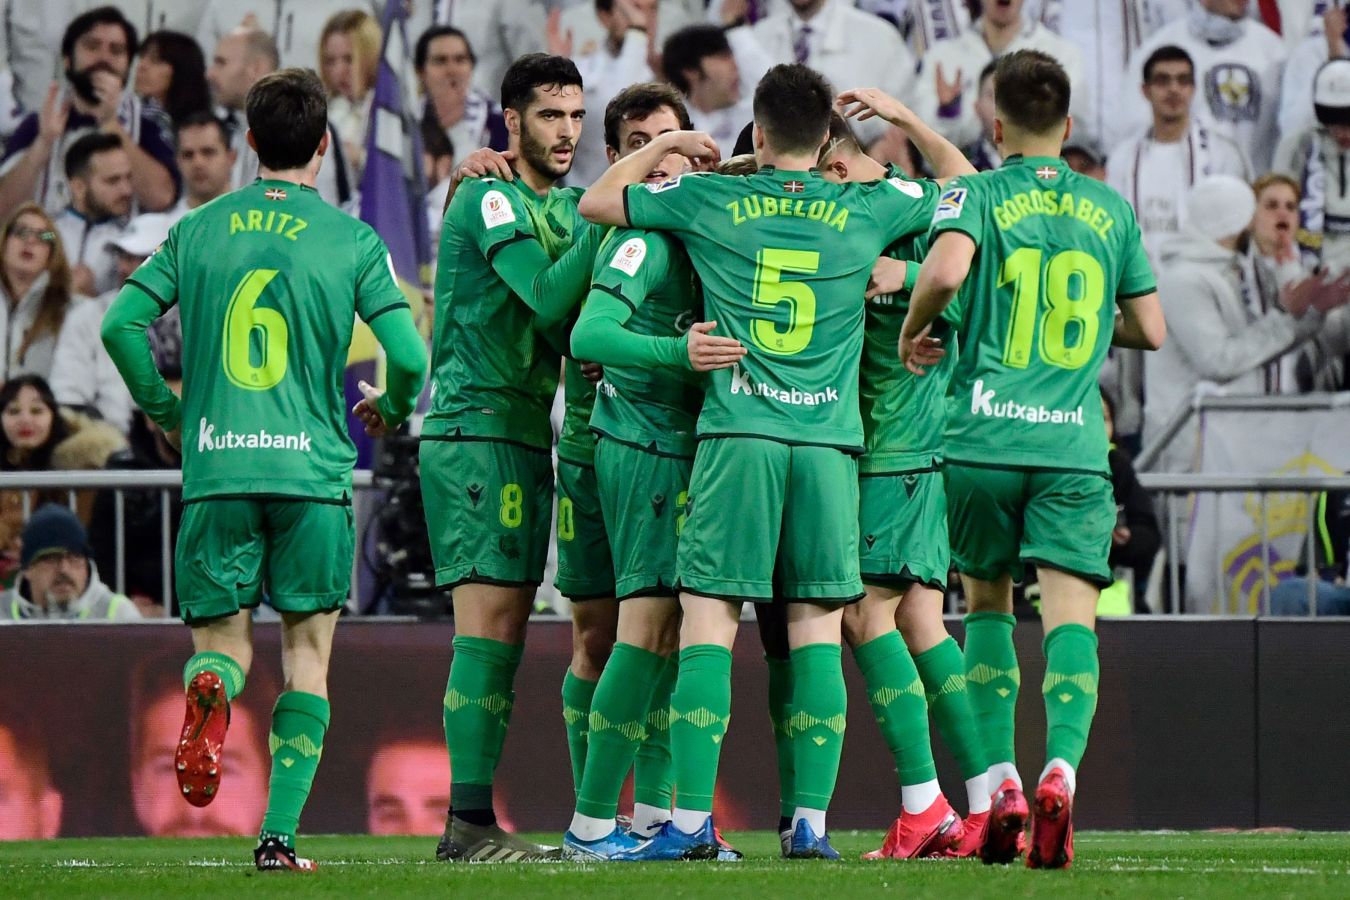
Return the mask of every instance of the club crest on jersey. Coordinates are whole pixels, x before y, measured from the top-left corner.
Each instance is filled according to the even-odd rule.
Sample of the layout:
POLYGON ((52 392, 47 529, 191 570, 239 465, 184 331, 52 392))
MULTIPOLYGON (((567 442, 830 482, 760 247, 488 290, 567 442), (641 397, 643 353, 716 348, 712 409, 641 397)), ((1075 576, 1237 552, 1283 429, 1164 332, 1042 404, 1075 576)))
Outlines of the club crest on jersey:
POLYGON ((682 179, 683 175, 676 175, 676 176, 655 184, 649 183, 644 186, 652 193, 658 193, 678 187, 682 179))
POLYGON ((933 222, 957 217, 961 212, 967 196, 967 188, 957 187, 943 191, 933 217, 933 222))
POLYGON ((287 190, 280 188, 270 188, 265 190, 264 195, 266 199, 276 201, 287 200, 287 190))
POLYGON ((789 193, 800 193, 805 190, 805 186, 803 182, 796 180, 791 180, 784 183, 782 186, 785 191, 789 193))
POLYGON ((1051 180, 1058 176, 1058 169, 1050 166, 1044 166, 1036 169, 1034 174, 1039 178, 1046 180, 1051 180))
POLYGON ((885 179, 890 185, 905 194, 916 199, 922 199, 923 195, 923 190, 921 186, 915 182, 905 179, 897 177, 885 179))
POLYGON ((624 243, 614 255, 611 261, 610 266, 631 276, 635 275, 642 264, 647 252, 647 245, 641 237, 633 237, 624 243))
POLYGON ((492 190, 484 194, 481 203, 481 212, 485 227, 492 228, 513 222, 517 219, 510 203, 502 192, 496 190, 492 190))

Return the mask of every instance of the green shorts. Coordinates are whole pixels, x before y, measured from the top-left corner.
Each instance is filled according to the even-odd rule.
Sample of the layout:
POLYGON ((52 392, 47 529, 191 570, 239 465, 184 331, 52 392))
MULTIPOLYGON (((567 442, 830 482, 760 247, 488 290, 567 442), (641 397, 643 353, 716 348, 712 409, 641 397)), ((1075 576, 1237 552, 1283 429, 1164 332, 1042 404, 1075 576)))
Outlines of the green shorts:
POLYGON ((306 613, 340 609, 349 597, 355 543, 353 513, 350 503, 335 503, 311 500, 222 498, 194 501, 184 505, 175 554, 175 586, 183 620, 190 626, 259 606, 265 590, 269 604, 279 612, 306 613))
POLYGON ((682 591, 733 601, 771 602, 777 585, 784 600, 842 604, 860 598, 858 516, 858 470, 856 458, 835 448, 791 445, 765 438, 725 437, 700 441, 691 478, 685 524, 678 547, 677 575, 682 591))
POLYGON ((600 491, 600 500, 615 562, 615 592, 619 599, 640 596, 675 596, 677 543, 685 520, 685 508, 692 465, 692 459, 663 455, 600 436, 596 446, 596 473, 600 491))
POLYGON ((553 488, 552 461, 548 451, 499 440, 423 439, 420 445, 420 469, 422 492, 437 586, 451 587, 468 582, 509 586, 537 585, 542 581, 548 550, 553 488))
POLYGON ((597 486, 596 468, 559 459, 557 466, 557 501, 556 524, 557 548, 557 571, 554 583, 559 593, 574 602, 613 597, 615 589, 614 568, 597 486))
POLYGON ((950 561, 947 521, 947 504, 941 469, 931 468, 900 473, 865 474, 860 477, 861 578, 865 584, 901 588, 913 582, 945 591, 950 561))
POLYGON ((944 466, 952 553, 958 571, 977 579, 991 581, 1005 574, 1021 581, 1026 564, 1048 566, 1080 577, 1101 587, 1113 582, 1108 560, 1116 510, 1111 482, 1106 475, 1088 472, 1021 468, 1002 469, 947 461, 944 466))

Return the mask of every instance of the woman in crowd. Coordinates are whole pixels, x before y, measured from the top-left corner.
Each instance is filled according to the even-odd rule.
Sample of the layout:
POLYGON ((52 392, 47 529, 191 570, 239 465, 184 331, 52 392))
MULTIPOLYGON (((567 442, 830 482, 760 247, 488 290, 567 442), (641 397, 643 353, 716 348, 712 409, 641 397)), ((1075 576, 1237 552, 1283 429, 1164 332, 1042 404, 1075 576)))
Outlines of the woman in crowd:
POLYGON ((5 354, 0 364, 0 383, 20 374, 33 373, 45 378, 49 376, 57 338, 70 303, 70 268, 58 233, 51 218, 36 203, 21 204, 0 229, 0 345, 5 354))
POLYGON ((1291 177, 1278 173, 1268 173, 1255 181, 1252 186, 1256 199, 1256 212, 1252 221, 1252 235, 1255 255, 1276 273, 1281 284, 1304 273, 1304 266, 1301 259, 1298 239, 1300 191, 1298 185, 1291 177))
POLYGON ((136 65, 134 90, 149 106, 163 112, 170 125, 175 125, 194 112, 211 109, 211 98, 205 75, 206 65, 202 49, 192 37, 176 31, 156 31, 146 36, 136 65))
POLYGON ((325 23, 320 40, 319 72, 329 96, 329 119, 343 143, 343 150, 350 162, 355 178, 359 182, 364 164, 365 140, 381 44, 381 32, 378 22, 366 11, 353 9, 336 13, 325 23))

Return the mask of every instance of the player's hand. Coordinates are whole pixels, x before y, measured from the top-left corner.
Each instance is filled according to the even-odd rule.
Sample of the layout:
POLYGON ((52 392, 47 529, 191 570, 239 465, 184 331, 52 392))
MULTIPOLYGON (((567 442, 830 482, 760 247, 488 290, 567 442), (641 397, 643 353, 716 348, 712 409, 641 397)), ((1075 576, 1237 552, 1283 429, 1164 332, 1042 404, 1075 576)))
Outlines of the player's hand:
POLYGON ((914 115, 908 107, 878 88, 858 88, 845 91, 837 96, 836 102, 845 117, 852 118, 856 117, 859 122, 878 117, 898 126, 913 120, 914 115))
POLYGON ((902 328, 899 344, 900 359, 911 373, 921 376, 926 375, 926 368, 938 364, 946 352, 941 340, 930 336, 931 322, 916 338, 907 338, 902 328))
POLYGON ((509 181, 514 180, 514 173, 509 164, 516 159, 516 155, 510 151, 499 152, 488 148, 480 148, 466 157, 452 175, 452 190, 466 177, 492 177, 509 181))
POLYGON ((886 257, 880 257, 874 265, 864 297, 869 300, 878 296, 903 292, 908 267, 911 263, 886 257))
POLYGON ((1125 526, 1118 526, 1113 529, 1112 536, 1112 540, 1113 546, 1120 547, 1128 544, 1131 539, 1132 534, 1129 528, 1125 526))
POLYGON ((171 430, 163 432, 165 439, 170 446, 182 456, 182 430, 180 425, 171 430))
POLYGON ((571 58, 573 50, 573 33, 570 29, 564 32, 561 26, 561 9, 556 7, 549 13, 546 23, 547 46, 551 54, 571 58))
POLYGON ((38 119, 38 138, 48 145, 55 145, 65 133, 71 106, 70 100, 65 96, 60 83, 53 81, 50 85, 38 119))
POLYGON ((706 133, 697 131, 673 131, 661 135, 652 142, 663 142, 665 149, 663 156, 673 152, 682 155, 691 160, 710 160, 714 165, 721 160, 720 150, 714 139, 706 133))
POLYGON ((959 67, 956 71, 955 78, 950 82, 945 79, 943 67, 939 62, 936 66, 935 76, 936 94, 939 107, 946 107, 960 99, 962 92, 961 82, 963 73, 959 67))
POLYGON ((739 362, 746 354, 746 349, 734 338, 715 336, 710 333, 716 326, 717 322, 698 322, 693 325, 687 335, 688 355, 693 371, 700 372, 728 368, 739 362))
POLYGON ((599 383, 603 378, 603 365, 591 362, 579 362, 580 370, 583 377, 590 383, 599 383))
POLYGON ((387 433, 388 427, 377 407, 377 401, 385 394, 383 390, 374 387, 364 381, 359 381, 358 386, 362 393, 364 398, 352 408, 352 412, 362 423, 368 436, 381 439, 387 433))

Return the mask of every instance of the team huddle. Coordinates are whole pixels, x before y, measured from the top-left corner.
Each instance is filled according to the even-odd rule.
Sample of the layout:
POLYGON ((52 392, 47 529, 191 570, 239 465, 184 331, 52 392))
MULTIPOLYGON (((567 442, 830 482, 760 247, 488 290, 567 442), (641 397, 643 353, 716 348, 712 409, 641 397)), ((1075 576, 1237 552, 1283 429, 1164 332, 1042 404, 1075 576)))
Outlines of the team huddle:
MULTIPOLYGON (((739 860, 712 820, 718 761, 731 714, 732 648, 745 602, 754 604, 769 671, 783 857, 838 859, 826 829, 847 719, 841 644, 850 645, 899 776, 902 811, 870 859, 948 856, 1052 868, 1071 864, 1073 791, 1097 699, 1096 607, 1115 521, 1097 376, 1110 346, 1156 349, 1165 334, 1155 286, 1130 206, 1108 187, 1071 172, 1058 152, 1068 131, 1069 79, 1048 55, 1024 50, 999 60, 995 85, 1003 169, 977 175, 961 153, 890 96, 870 88, 836 93, 818 73, 799 64, 773 67, 755 89, 751 155, 730 158, 692 126, 680 95, 664 84, 634 84, 608 104, 602 126, 611 167, 588 189, 561 187, 584 119, 583 81, 567 58, 537 54, 517 59, 502 82, 511 151, 474 153, 446 209, 435 289, 431 406, 422 426, 420 470, 437 583, 451 588, 457 633, 442 713, 452 773, 451 806, 436 856, 453 862, 739 860), (560 849, 537 845, 498 827, 492 781, 508 729, 534 592, 542 580, 552 527, 557 535, 559 590, 574 602, 574 655, 561 689, 577 804, 560 849), (1014 760, 1014 711, 1021 677, 1013 644, 1012 582, 1037 566, 1045 631, 1047 758, 1029 802, 1014 760), (928 160, 937 178, 914 180, 867 157, 848 121, 878 117, 899 128, 928 160), (929 741, 929 714, 961 767, 968 807, 963 819, 941 793, 929 741), (969 602, 964 652, 943 625, 943 591, 954 564, 969 602), (550 412, 562 370, 566 405, 555 479, 550 412), (632 818, 618 818, 619 793, 634 773, 632 818)), ((104 322, 105 341, 139 404, 186 449, 177 592, 197 650, 184 671, 188 709, 174 764, 185 800, 203 806, 220 790, 229 699, 242 690, 253 651, 247 610, 266 597, 282 614, 286 685, 273 713, 270 799, 254 859, 261 870, 313 870, 294 842, 328 725, 326 666, 352 559, 351 462, 338 374, 356 315, 370 324, 389 357, 386 391, 367 387, 354 412, 377 437, 409 415, 427 369, 424 349, 375 233, 313 198, 312 183, 327 145, 311 75, 287 69, 256 85, 247 109, 262 179, 187 216, 123 291, 104 322), (186 369, 181 402, 154 372, 143 330, 174 303, 182 303, 186 369), (308 223, 294 239, 267 224, 275 213, 308 223)))

